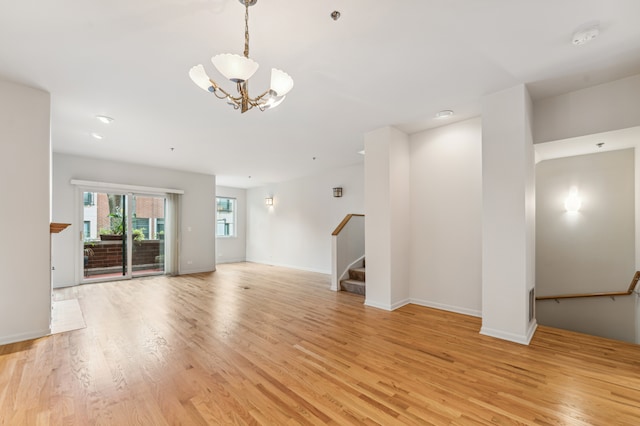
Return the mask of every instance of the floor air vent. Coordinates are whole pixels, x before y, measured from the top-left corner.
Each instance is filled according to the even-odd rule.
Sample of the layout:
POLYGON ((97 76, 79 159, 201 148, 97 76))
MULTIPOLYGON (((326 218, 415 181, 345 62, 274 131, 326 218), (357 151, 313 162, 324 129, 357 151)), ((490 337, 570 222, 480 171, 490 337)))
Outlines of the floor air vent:
POLYGON ((533 321, 535 317, 535 288, 532 288, 529 292, 529 322, 533 321))

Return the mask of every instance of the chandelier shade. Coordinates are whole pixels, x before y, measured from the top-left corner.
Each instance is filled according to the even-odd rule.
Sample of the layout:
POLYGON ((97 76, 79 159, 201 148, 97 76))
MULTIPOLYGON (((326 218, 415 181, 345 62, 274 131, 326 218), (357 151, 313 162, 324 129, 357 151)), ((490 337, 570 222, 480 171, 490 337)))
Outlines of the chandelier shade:
POLYGON ((292 89, 293 85, 293 80, 288 74, 283 71, 273 68, 271 72, 271 82, 270 89, 275 92, 277 96, 284 96, 292 89))
POLYGON ((284 71, 273 68, 271 74, 270 87, 258 96, 250 97, 248 91, 248 81, 260 67, 258 63, 249 58, 249 32, 248 27, 249 7, 255 5, 258 0, 239 0, 245 7, 245 40, 243 56, 237 54, 225 53, 212 56, 211 61, 220 74, 235 84, 238 94, 235 96, 225 90, 208 76, 203 65, 199 64, 190 69, 189 76, 196 85, 206 91, 212 93, 218 98, 224 100, 235 109, 240 109, 242 113, 256 107, 262 111, 274 108, 282 102, 293 87, 293 79, 284 71))
POLYGON ((208 92, 214 92, 214 88, 202 64, 192 67, 189 72, 189 75, 193 82, 204 90, 208 92))
POLYGON ((281 104, 287 96, 276 96, 269 93, 263 98, 265 101, 260 108, 264 110, 274 108, 281 104))
POLYGON ((235 83, 241 83, 252 77, 259 67, 258 63, 249 58, 234 54, 225 53, 214 56, 211 60, 216 69, 225 77, 235 83))

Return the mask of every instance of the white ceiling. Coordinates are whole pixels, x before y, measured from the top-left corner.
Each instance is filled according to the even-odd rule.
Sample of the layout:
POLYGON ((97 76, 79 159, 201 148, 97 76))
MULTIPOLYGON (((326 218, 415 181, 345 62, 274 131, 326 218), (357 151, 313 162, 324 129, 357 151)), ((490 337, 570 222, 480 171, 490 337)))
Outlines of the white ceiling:
POLYGON ((455 109, 455 121, 478 115, 481 96, 522 83, 528 83, 534 99, 558 94, 640 72, 640 0, 325 0, 260 0, 250 11, 251 57, 262 65, 249 84, 253 96, 267 89, 270 67, 281 68, 292 76, 296 85, 282 105, 264 113, 254 110, 241 114, 193 84, 187 74, 190 67, 201 62, 216 81, 230 91, 234 86, 218 75, 209 61, 215 53, 243 53, 244 8, 237 0, 56 0, 0 0, 0 76, 49 91, 52 99, 52 138, 54 151, 215 174, 222 185, 249 187, 291 179, 336 167, 362 162, 363 134, 390 124, 410 133, 443 124, 432 117, 440 109, 455 109), (573 31, 591 22, 600 22, 601 37, 579 48, 570 44, 573 31), (96 113, 116 118, 110 126, 95 121, 96 113), (343 14, 336 22, 328 15, 337 9, 343 14), (92 131, 106 136, 101 142, 90 137, 92 131))
POLYGON ((536 163, 541 161, 573 156, 591 154, 601 152, 633 148, 640 148, 640 126, 589 135, 536 144, 535 147, 536 163))

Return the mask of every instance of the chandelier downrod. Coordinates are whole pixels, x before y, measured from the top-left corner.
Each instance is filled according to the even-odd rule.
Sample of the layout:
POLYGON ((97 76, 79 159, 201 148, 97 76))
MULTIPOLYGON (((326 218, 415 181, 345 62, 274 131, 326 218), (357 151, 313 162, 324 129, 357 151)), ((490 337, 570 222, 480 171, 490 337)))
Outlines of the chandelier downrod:
MULTIPOLYGON (((249 58, 249 28, 248 24, 249 16, 249 0, 244 0, 243 2, 245 5, 245 40, 244 53, 244 57, 249 58)), ((255 5, 255 0, 254 3, 255 5)))

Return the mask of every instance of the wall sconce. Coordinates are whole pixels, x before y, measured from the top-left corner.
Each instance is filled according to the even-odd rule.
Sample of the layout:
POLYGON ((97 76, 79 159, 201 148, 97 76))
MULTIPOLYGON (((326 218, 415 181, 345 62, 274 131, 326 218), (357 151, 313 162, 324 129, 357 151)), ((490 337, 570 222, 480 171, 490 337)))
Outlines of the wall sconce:
POLYGON ((268 206, 273 206, 273 197, 269 197, 265 198, 265 204, 268 206))
POLYGON ((342 197, 343 189, 342 187, 337 187, 333 188, 333 197, 342 197))
POLYGON ((565 208, 568 213, 577 213, 581 207, 582 201, 578 194, 578 189, 575 187, 571 187, 569 194, 564 203, 565 208))

